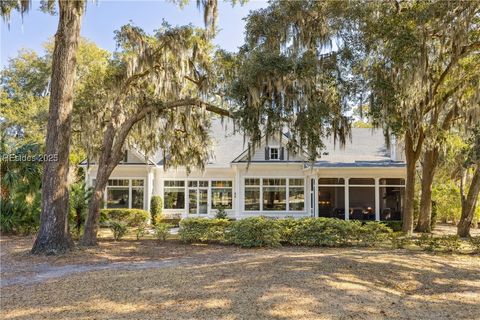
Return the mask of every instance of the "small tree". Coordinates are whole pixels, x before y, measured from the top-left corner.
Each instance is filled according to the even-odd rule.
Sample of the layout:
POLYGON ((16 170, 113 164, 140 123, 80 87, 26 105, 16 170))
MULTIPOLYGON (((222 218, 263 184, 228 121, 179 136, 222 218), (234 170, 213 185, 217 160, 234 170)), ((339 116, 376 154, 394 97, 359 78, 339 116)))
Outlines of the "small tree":
POLYGON ((161 196, 152 196, 151 201, 151 206, 150 210, 151 216, 151 223, 154 225, 158 222, 163 218, 162 214, 163 212, 163 200, 161 196))

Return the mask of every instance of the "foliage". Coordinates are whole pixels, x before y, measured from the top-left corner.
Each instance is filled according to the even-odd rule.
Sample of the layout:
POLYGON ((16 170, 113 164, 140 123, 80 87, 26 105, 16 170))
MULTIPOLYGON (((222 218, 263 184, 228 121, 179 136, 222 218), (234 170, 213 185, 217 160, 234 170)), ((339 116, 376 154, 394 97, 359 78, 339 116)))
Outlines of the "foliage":
POLYGON ((228 216, 226 212, 224 207, 223 206, 219 206, 219 207, 216 212, 215 217, 217 219, 227 219, 228 217, 228 216))
POLYGON ((173 226, 171 227, 179 227, 180 221, 183 220, 179 217, 163 217, 159 222, 167 223, 171 225, 173 226))
POLYGON ((389 227, 382 223, 372 221, 368 221, 362 226, 359 231, 359 239, 361 244, 367 246, 374 246, 385 240, 392 231, 389 227))
POLYGON ((411 244, 411 238, 407 236, 404 235, 403 232, 393 232, 389 234, 389 241, 390 239, 392 249, 402 249, 406 247, 407 245, 411 244))
POLYGON ((426 251, 430 251, 431 252, 437 250, 441 247, 441 245, 437 237, 432 236, 434 235, 429 235, 425 233, 424 233, 416 240, 416 244, 426 251))
POLYGON ((446 252, 455 252, 459 249, 461 244, 459 235, 447 235, 439 238, 440 246, 442 246, 446 252))
POLYGON ((121 221, 110 220, 108 224, 110 229, 112 230, 113 236, 115 241, 117 241, 124 237, 124 236, 127 232, 128 229, 127 224, 121 221))
POLYGON ((35 160, 28 160, 27 157, 33 157, 39 154, 41 150, 41 145, 34 143, 20 144, 16 141, 11 139, 7 136, 4 130, 1 137, 0 162, 0 231, 8 233, 17 233, 28 234, 38 229, 41 205, 41 195, 40 191, 42 170, 41 163, 35 160), (11 154, 21 159, 13 159, 9 158, 11 154))
POLYGON ((227 229, 231 224, 230 220, 222 219, 192 218, 188 218, 180 221, 180 228, 179 233, 180 237, 183 242, 210 242, 215 241, 224 242, 226 239, 226 235, 227 229))
POLYGON ((156 238, 160 241, 165 241, 170 232, 170 229, 173 227, 170 224, 162 222, 158 222, 154 227, 154 234, 156 238))
POLYGON ((390 221, 382 221, 382 223, 391 229, 395 232, 403 230, 402 229, 402 221, 400 220, 392 220, 390 221))
POLYGON ((276 220, 263 217, 252 217, 235 221, 230 226, 227 233, 227 241, 233 244, 243 247, 272 247, 279 246, 281 241, 281 236, 280 229, 276 220))
POLYGON ((470 236, 468 239, 469 243, 476 253, 480 253, 480 236, 475 236, 477 237, 470 236))
POLYGON ((125 223, 124 224, 129 227, 137 227, 142 224, 147 223, 149 218, 149 214, 147 211, 139 209, 102 209, 100 212, 100 222, 105 224, 114 221, 125 223))
POLYGON ((85 220, 86 215, 88 207, 88 203, 91 196, 91 190, 86 188, 85 182, 76 182, 70 186, 69 203, 70 204, 69 223, 73 226, 76 231, 77 235, 80 233, 80 230, 85 220))
POLYGON ((135 234, 136 232, 136 239, 139 240, 143 237, 144 237, 147 231, 147 224, 145 223, 141 223, 136 229, 135 234))
POLYGON ((161 196, 152 196, 151 201, 151 210, 150 208, 151 220, 152 224, 154 225, 158 222, 163 218, 162 214, 163 206, 163 200, 161 196))

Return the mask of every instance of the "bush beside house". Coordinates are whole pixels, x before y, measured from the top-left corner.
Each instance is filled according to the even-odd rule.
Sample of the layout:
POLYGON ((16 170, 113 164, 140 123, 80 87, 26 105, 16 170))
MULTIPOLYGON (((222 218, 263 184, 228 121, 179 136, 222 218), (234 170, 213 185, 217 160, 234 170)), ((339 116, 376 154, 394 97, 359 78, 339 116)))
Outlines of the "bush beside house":
POLYGON ((150 211, 151 217, 151 223, 154 225, 163 218, 163 200, 161 196, 152 196, 151 201, 150 211))
POLYGON ((102 209, 100 212, 100 223, 105 226, 107 226, 113 221, 120 222, 124 223, 127 227, 137 227, 143 224, 148 222, 150 215, 147 211, 139 209, 102 209))

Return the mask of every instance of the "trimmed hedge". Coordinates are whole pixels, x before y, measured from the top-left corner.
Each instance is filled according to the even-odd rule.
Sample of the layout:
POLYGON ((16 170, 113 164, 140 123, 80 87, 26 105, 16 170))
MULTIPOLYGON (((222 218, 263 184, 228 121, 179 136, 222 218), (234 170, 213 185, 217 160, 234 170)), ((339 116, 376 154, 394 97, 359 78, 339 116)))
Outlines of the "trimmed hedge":
POLYGON ((395 232, 402 231, 403 222, 400 220, 393 220, 389 221, 382 221, 382 223, 386 225, 386 226, 390 228, 395 232))
POLYGON ((273 220, 262 217, 252 217, 232 222, 227 233, 227 242, 244 247, 262 247, 266 246, 270 247, 279 246, 281 242, 281 235, 280 226, 277 220, 273 220))
POLYGON ((127 227, 137 227, 148 222, 150 216, 148 212, 144 210, 138 209, 102 209, 100 212, 100 223, 104 225, 108 225, 112 221, 120 222, 124 223, 127 227))
POLYGON ((231 223, 229 220, 223 219, 194 218, 193 218, 188 218, 180 221, 180 228, 179 233, 180 239, 184 242, 225 242, 225 234, 227 230, 231 223))
POLYGON ((358 221, 346 221, 332 218, 272 219, 261 217, 253 217, 235 221, 229 221, 225 219, 190 218, 182 220, 180 224, 180 238, 185 242, 213 242, 228 243, 246 247, 278 246, 282 244, 309 246, 323 246, 334 247, 352 245, 372 246, 386 239, 392 230, 380 222, 368 222, 364 224, 358 221))

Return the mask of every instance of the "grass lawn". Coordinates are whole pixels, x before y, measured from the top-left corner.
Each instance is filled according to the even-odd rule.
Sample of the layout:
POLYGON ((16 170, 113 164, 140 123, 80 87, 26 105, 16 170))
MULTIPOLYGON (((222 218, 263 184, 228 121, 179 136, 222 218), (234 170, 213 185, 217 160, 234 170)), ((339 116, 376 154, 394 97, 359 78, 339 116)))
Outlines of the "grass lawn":
POLYGON ((449 317, 459 319, 478 319, 480 314, 480 255, 435 254, 404 250, 353 248, 317 248, 285 247, 273 249, 245 249, 216 245, 182 245, 177 239, 161 243, 151 240, 101 241, 99 247, 92 249, 78 249, 71 253, 58 257, 38 257, 27 254, 34 238, 26 237, 3 237, 1 241, 2 277, 1 302, 1 319, 247 319, 378 319, 383 318, 406 319, 444 319, 449 317))

